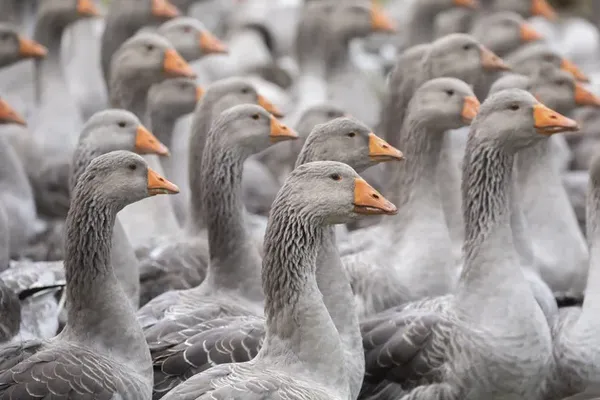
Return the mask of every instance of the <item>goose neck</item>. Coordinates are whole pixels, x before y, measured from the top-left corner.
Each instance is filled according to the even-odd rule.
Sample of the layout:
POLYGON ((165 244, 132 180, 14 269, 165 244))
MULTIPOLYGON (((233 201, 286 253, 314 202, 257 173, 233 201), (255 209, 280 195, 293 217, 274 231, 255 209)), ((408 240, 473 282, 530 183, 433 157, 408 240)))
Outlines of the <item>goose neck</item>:
POLYGON ((148 87, 140 87, 135 82, 131 82, 131 84, 127 84, 128 82, 118 81, 111 84, 110 96, 112 107, 122 108, 135 114, 143 123, 146 118, 147 102, 146 98, 148 87))
POLYGON ((344 366, 344 355, 338 332, 325 305, 322 300, 317 281, 316 270, 317 255, 323 242, 323 222, 306 210, 283 201, 279 201, 273 206, 265 239, 265 255, 263 260, 262 281, 265 294, 266 337, 261 356, 267 356, 298 360, 317 377, 323 377, 329 385, 347 387, 347 378, 344 366))
POLYGON ((242 149, 231 146, 218 144, 219 140, 227 134, 218 130, 210 133, 206 147, 201 172, 204 189, 202 196, 202 200, 207 226, 210 257, 209 270, 207 274, 207 280, 218 286, 245 291, 246 296, 261 302, 263 298, 260 281, 260 271, 261 265, 260 256, 246 228, 244 215, 245 209, 241 194, 241 185, 243 164, 248 155, 242 149))
POLYGON ((76 184, 83 173, 91 161, 98 156, 101 155, 100 152, 94 149, 90 146, 87 146, 83 144, 79 144, 75 149, 73 156, 69 185, 70 191, 72 192, 76 184))
POLYGON ((61 337, 81 343, 103 353, 108 349, 111 355, 137 371, 143 376, 148 377, 152 374, 150 357, 143 333, 136 319, 135 313, 117 279, 110 262, 112 233, 118 207, 114 204, 102 203, 94 190, 87 190, 83 187, 75 195, 67 217, 66 230, 66 248, 65 265, 67 285, 68 321, 61 337))
POLYGON ((47 48, 48 52, 46 57, 42 59, 37 59, 34 61, 35 75, 35 87, 36 101, 40 104, 56 95, 66 90, 66 85, 61 62, 61 44, 64 31, 64 27, 58 26, 48 16, 44 16, 39 19, 35 28, 34 39, 47 48))
POLYGON ((588 191, 586 216, 587 226, 587 237, 590 250, 590 259, 587 286, 585 292, 582 314, 582 318, 590 321, 588 323, 593 324, 600 329, 600 323, 597 317, 600 310, 600 184, 593 184, 593 176, 588 191))
POLYGON ((409 20, 409 23, 407 35, 407 47, 429 42, 433 39, 435 17, 444 9, 424 2, 417 1, 413 3, 412 14, 409 20))
POLYGON ((511 213, 510 200, 514 154, 483 139, 477 139, 472 127, 465 154, 462 186, 463 200, 463 209, 465 225, 465 241, 463 246, 464 266, 460 277, 457 298, 462 310, 475 313, 482 311, 484 307, 496 308, 489 303, 519 301, 514 293, 524 279, 515 249, 510 225, 511 213))

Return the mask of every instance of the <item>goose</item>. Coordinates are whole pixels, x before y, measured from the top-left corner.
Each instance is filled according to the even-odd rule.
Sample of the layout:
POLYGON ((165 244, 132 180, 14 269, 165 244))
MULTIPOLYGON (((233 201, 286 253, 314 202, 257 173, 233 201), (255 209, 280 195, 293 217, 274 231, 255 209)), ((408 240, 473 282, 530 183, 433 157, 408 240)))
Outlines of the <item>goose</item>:
POLYGON ((264 97, 259 94, 247 79, 240 78, 228 78, 214 83, 208 86, 194 113, 189 148, 189 157, 184 158, 189 162, 183 167, 181 157, 175 160, 174 168, 184 176, 176 175, 176 181, 183 179, 189 183, 180 187, 184 197, 188 186, 193 192, 193 196, 186 201, 186 212, 188 216, 183 235, 167 238, 157 244, 153 243, 148 249, 138 249, 137 254, 141 261, 142 305, 161 294, 170 290, 188 289, 197 286, 203 281, 209 257, 206 239, 206 224, 201 201, 205 186, 198 168, 202 163, 204 148, 212 124, 222 112, 236 105, 247 104, 258 104, 274 115, 281 115, 279 111, 264 97))
POLYGON ((455 294, 424 300, 382 313, 361 324, 366 362, 366 381, 373 383, 391 381, 401 385, 407 392, 401 399, 436 398, 458 399, 467 398, 541 398, 541 387, 550 368, 552 345, 548 323, 534 298, 520 266, 510 232, 512 172, 515 154, 552 134, 576 130, 577 123, 542 105, 531 94, 519 89, 509 89, 492 94, 482 105, 471 127, 463 169, 463 200, 466 229, 464 265, 455 294))
POLYGON ((364 316, 377 313, 395 305, 429 296, 438 296, 448 293, 454 288, 456 275, 450 234, 445 221, 440 193, 435 190, 438 164, 445 131, 467 125, 477 114, 479 102, 467 84, 454 78, 437 78, 427 82, 416 91, 408 107, 399 142, 407 158, 411 160, 409 165, 399 165, 393 172, 395 177, 391 186, 393 202, 399 206, 399 214, 377 226, 372 234, 377 237, 388 237, 387 241, 378 240, 378 245, 360 253, 342 258, 345 270, 352 286, 359 315, 364 316))
POLYGON ((148 24, 157 24, 176 17, 180 15, 179 10, 168 0, 145 0, 141 1, 133 0, 122 0, 120 1, 111 2, 105 20, 105 28, 102 35, 101 42, 101 66, 105 82, 110 89, 110 80, 112 58, 123 43, 136 34, 139 29, 148 24))
MULTIPOLYGON (((190 170, 192 180, 197 179, 202 182, 203 190, 200 194, 202 203, 201 212, 206 224, 210 259, 204 280, 196 287, 187 290, 169 291, 153 299, 138 311, 138 318, 145 329, 173 315, 192 310, 202 321, 229 314, 248 313, 259 315, 262 307, 263 295, 260 283, 260 255, 245 223, 243 206, 241 202, 240 191, 243 163, 250 155, 266 148, 275 143, 296 138, 295 132, 282 124, 263 108, 253 104, 242 104, 224 111, 214 122, 208 136, 201 165, 195 164, 190 170), (199 301, 203 305, 195 309, 199 301)), ((207 240, 196 235, 195 241, 207 240)), ((193 144, 190 148, 196 151, 197 145, 193 144)))
POLYGON ((151 394, 151 362, 141 329, 135 320, 134 313, 114 274, 110 261, 110 239, 117 212, 128 204, 151 195, 177 193, 177 187, 147 167, 147 163, 139 156, 126 151, 116 151, 98 157, 92 161, 76 185, 67 221, 65 270, 67 278, 67 295, 70 306, 68 322, 63 331, 55 338, 42 344, 40 349, 33 355, 0 374, 0 397, 8 398, 30 399, 58 395, 69 397, 77 395, 112 398, 149 398, 151 394), (40 381, 38 372, 41 367, 47 372, 40 381), (59 371, 72 371, 66 375, 59 371))
MULTIPOLYGON (((263 316, 244 316, 240 317, 225 317, 192 326, 186 317, 173 319, 157 325, 147 331, 146 336, 152 354, 155 371, 154 397, 158 398, 196 372, 218 363, 248 361, 254 357, 262 345, 265 332, 263 316), (226 340, 229 344, 226 351, 219 350, 226 340), (216 350, 221 356, 212 357, 216 350)), ((403 157, 402 153, 379 138, 362 123, 352 118, 344 117, 316 126, 308 137, 298 158, 297 166, 308 162, 328 160, 347 163, 358 172, 381 162, 400 161, 403 157)), ((345 353, 345 364, 348 369, 351 397, 356 399, 364 375, 362 346, 358 332, 358 320, 354 309, 346 306, 353 303, 353 296, 349 283, 343 277, 343 269, 335 245, 335 233, 330 229, 326 229, 317 260, 317 282, 325 304, 340 335, 345 353)))
POLYGON ((257 356, 250 362, 219 365, 193 377, 167 394, 164 399, 232 398, 246 395, 268 399, 285 398, 298 399, 350 399, 348 378, 345 366, 343 345, 329 313, 319 294, 316 278, 316 263, 321 241, 326 228, 333 223, 346 223, 362 214, 393 214, 397 208, 370 186, 348 165, 331 161, 321 161, 301 165, 290 174, 273 205, 265 240, 265 255, 262 272, 265 295, 266 335, 263 346, 257 356))
POLYGON ((4 24, 0 24, 0 68, 8 67, 20 61, 30 59, 37 59, 44 58, 48 52, 46 48, 39 43, 29 38, 20 35, 15 29, 8 25, 4 24))
POLYGON ((158 33, 168 39, 185 60, 189 62, 196 61, 209 54, 225 54, 228 52, 227 47, 203 26, 201 22, 194 18, 188 17, 178 17, 164 23, 158 28, 158 33))
MULTIPOLYGON (((147 93, 151 86, 166 79, 182 77, 193 78, 195 74, 189 65, 176 51, 168 41, 158 34, 146 32, 141 32, 125 42, 113 56, 110 86, 110 100, 113 107, 126 109, 142 120, 147 114, 147 93)), ((162 198, 149 198, 128 207, 119 214, 119 218, 134 249, 138 248, 156 238, 166 235, 174 235, 180 230, 169 198, 162 198), (148 213, 156 216, 153 222, 145 224, 145 229, 141 230, 137 228, 140 222, 145 220, 148 213)), ((154 170, 161 171, 161 164, 155 156, 145 156, 150 165, 154 170)))
POLYGON ((560 399, 583 391, 590 387, 599 383, 598 372, 596 360, 598 356, 595 334, 597 331, 594 313, 597 294, 595 294, 598 277, 597 248, 598 240, 598 212, 600 208, 600 158, 595 157, 591 164, 587 198, 587 235, 590 251, 589 274, 582 307, 570 307, 561 310, 560 317, 553 327, 555 368, 547 383, 547 399, 560 399))

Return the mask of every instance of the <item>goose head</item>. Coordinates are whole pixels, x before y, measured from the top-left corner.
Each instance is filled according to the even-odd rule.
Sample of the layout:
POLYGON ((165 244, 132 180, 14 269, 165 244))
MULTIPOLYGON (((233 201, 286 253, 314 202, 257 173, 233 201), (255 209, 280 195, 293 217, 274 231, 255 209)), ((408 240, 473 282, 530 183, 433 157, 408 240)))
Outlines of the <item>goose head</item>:
POLYGON ((38 59, 46 57, 47 49, 36 41, 30 39, 20 35, 16 30, 9 26, 0 23, 0 67, 5 67, 13 64, 19 61, 27 59, 38 59))
POLYGON ((151 169, 142 157, 132 152, 118 150, 99 156, 92 160, 76 187, 74 197, 78 197, 80 191, 92 191, 91 195, 99 201, 111 205, 119 210, 128 205, 148 197, 160 194, 175 194, 179 192, 178 187, 151 169))
POLYGON ((55 44, 67 27, 72 24, 82 19, 96 17, 100 16, 100 13, 92 0, 50 0, 41 2, 37 11, 37 22, 35 30, 35 38, 43 44, 55 44))
POLYGON ((405 159, 402 152, 374 134, 369 128, 362 123, 352 118, 342 117, 316 126, 311 133, 306 141, 305 148, 310 148, 313 159, 337 161, 350 165, 358 171, 362 171, 381 162, 398 161, 405 159))
POLYGON ((578 107, 600 107, 600 99, 588 90, 579 82, 577 82, 569 72, 562 70, 550 64, 547 64, 540 67, 536 74, 532 77, 529 90, 537 99, 550 107, 563 113, 569 113, 578 107))
POLYGON ((79 143, 88 147, 93 147, 99 154, 103 154, 118 150, 126 150, 142 154, 155 154, 161 156, 165 156, 169 155, 169 149, 163 144, 149 131, 143 126, 138 118, 132 113, 128 111, 119 109, 109 109, 94 114, 85 125, 79 139, 79 143))
POLYGON ((452 76, 472 84, 485 72, 496 72, 509 70, 510 68, 501 58, 481 44, 477 40, 471 36, 466 34, 457 33, 448 35, 435 41, 430 45, 428 53, 425 56, 423 61, 430 75, 438 77, 445 76, 452 76))
POLYGON ((454 78, 436 78, 425 83, 416 91, 410 103, 411 114, 415 116, 419 123, 434 127, 441 131, 457 129, 470 124, 479 112, 480 104, 471 87, 461 80, 454 78))
MULTIPOLYGON (((296 139, 297 135, 292 129, 283 124, 261 106, 250 104, 243 104, 232 107, 221 114, 213 124, 213 129, 219 129, 223 131, 216 139, 220 142, 221 147, 241 150, 241 158, 258 153, 264 150, 273 144, 283 141, 296 139)), ((215 139, 215 134, 210 137, 215 139)))
POLYGON ((151 116, 159 115, 174 120, 194 111, 197 104, 201 99, 205 91, 191 78, 175 78, 173 79, 168 79, 152 86, 148 93, 148 109, 151 116))
POLYGON ((476 24, 471 33, 477 39, 485 46, 495 53, 501 56, 505 55, 515 50, 524 44, 542 40, 543 36, 539 33, 518 14, 511 12, 498 12, 482 18, 476 24))
POLYGON ((550 135, 563 132, 571 132, 579 130, 578 125, 575 121, 564 116, 540 103, 532 94, 520 89, 507 89, 492 94, 482 105, 479 112, 472 125, 472 133, 476 138, 479 129, 485 129, 485 135, 480 135, 479 140, 491 141, 501 146, 510 146, 511 151, 518 151, 546 138, 550 135))
POLYGON ((194 78, 195 74, 192 68, 179 54, 167 40, 159 35, 147 32, 140 32, 122 45, 112 58, 110 79, 111 83, 111 92, 124 93, 128 91, 138 91, 145 92, 154 84, 161 82, 165 79, 183 77, 194 78))
POLYGON ((537 16, 543 17, 550 20, 556 19, 556 13, 552 6, 548 2, 547 0, 495 0, 492 5, 493 10, 498 11, 510 11, 515 12, 526 18, 537 16))
POLYGON ((365 215, 392 215, 397 213, 397 208, 358 175, 356 171, 346 164, 334 161, 318 161, 307 163, 299 166, 290 174, 274 202, 274 208, 278 207, 284 199, 294 196, 294 209, 310 210, 311 216, 329 225, 336 224, 349 223, 365 215))
POLYGON ((194 18, 186 17, 180 17, 165 23, 159 27, 158 32, 170 41, 174 47, 182 56, 186 61, 190 62, 195 61, 209 54, 224 54, 228 51, 226 46, 210 32, 205 28, 201 22, 194 18))
POLYGON ((25 126, 27 125, 26 121, 4 100, 0 98, 0 125, 11 124, 15 124, 25 126))
POLYGON ((364 37, 374 32, 383 32, 394 33, 397 29, 394 22, 375 1, 371 2, 365 2, 361 3, 353 2, 332 5, 333 8, 329 22, 329 28, 338 36, 346 40, 358 37, 364 37))
POLYGON ((541 43, 533 43, 528 45, 524 46, 507 56, 507 61, 514 67, 516 72, 526 75, 531 75, 543 64, 551 64, 559 68, 572 74, 577 81, 584 82, 589 82, 589 78, 583 73, 577 65, 561 56, 545 44, 541 43))

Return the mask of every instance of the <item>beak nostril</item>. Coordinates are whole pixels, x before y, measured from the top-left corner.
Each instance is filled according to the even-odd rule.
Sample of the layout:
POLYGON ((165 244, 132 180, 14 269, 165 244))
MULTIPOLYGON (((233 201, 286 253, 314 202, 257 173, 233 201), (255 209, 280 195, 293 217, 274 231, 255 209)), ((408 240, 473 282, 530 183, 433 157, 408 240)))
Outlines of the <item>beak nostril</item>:
POLYGON ((389 149, 387 148, 390 146, 386 145, 381 146, 385 149, 389 149))
POLYGON ((372 196, 373 198, 378 199, 380 198, 377 194, 373 193, 372 196))
POLYGON ((163 182, 164 182, 164 179, 163 178, 159 178, 160 181, 163 182))

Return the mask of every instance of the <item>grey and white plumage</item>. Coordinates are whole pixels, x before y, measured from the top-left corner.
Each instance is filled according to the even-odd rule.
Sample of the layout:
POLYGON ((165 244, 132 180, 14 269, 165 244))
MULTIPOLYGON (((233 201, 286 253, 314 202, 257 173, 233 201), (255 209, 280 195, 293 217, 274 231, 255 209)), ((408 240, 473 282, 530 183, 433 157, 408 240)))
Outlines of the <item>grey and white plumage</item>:
MULTIPOLYGON (((536 302, 521 270, 510 232, 510 191, 513 160, 516 153, 542 139, 534 127, 533 106, 538 103, 529 93, 517 89, 501 91, 487 99, 472 125, 465 157, 463 190, 466 230, 465 265, 455 294, 410 305, 405 311, 384 313, 363 324, 367 365, 367 379, 374 383, 390 378, 410 392, 402 399, 457 398, 541 398, 541 387, 550 368, 552 347, 549 327, 541 310, 536 302)), ((575 122, 562 120, 563 129, 572 129, 575 122)))
MULTIPOLYGON (((139 156, 126 151, 116 151, 95 158, 82 175, 74 189, 72 205, 67 220, 65 268, 67 279, 68 322, 63 331, 54 339, 44 343, 37 352, 0 375, 0 399, 30 399, 49 396, 55 394, 71 398, 75 396, 101 398, 149 398, 151 394, 151 362, 142 331, 135 319, 134 311, 115 277, 110 261, 110 240, 117 212, 128 204, 151 195, 152 179, 147 163, 139 156)), ((164 187, 172 192, 173 187, 164 187)))

